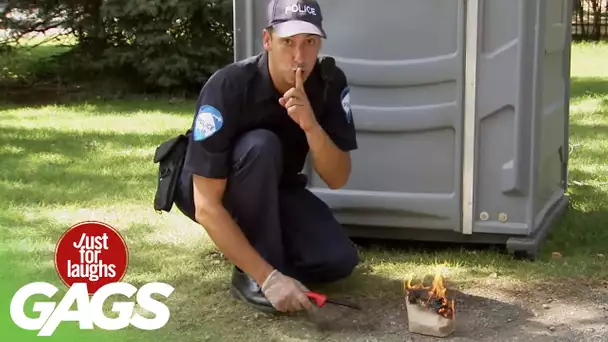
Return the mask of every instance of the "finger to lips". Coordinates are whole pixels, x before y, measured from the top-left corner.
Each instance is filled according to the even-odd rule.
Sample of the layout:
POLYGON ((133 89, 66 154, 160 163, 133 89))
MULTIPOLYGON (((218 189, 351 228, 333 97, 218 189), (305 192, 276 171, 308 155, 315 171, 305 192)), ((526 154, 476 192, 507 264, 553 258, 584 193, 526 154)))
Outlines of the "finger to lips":
POLYGON ((296 69, 295 80, 295 88, 300 90, 303 89, 303 85, 302 76, 303 71, 301 67, 299 67, 296 69))

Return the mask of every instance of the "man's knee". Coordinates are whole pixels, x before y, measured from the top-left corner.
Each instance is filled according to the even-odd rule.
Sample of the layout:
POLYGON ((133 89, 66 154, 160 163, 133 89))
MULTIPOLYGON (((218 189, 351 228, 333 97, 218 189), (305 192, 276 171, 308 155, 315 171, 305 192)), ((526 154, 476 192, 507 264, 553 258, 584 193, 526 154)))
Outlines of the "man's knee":
POLYGON ((232 165, 225 192, 223 202, 227 210, 236 218, 240 220, 239 225, 244 229, 261 225, 261 221, 272 220, 272 216, 279 216, 275 213, 278 208, 275 192, 282 174, 282 147, 279 137, 271 131, 263 129, 256 129, 245 133, 237 140, 234 146, 232 156, 232 165), (266 194, 267 202, 259 202, 259 194, 266 194), (271 216, 269 219, 263 216, 271 216))
POLYGON ((238 169, 255 165, 257 167, 274 167, 278 169, 282 162, 282 146, 280 140, 276 134, 269 130, 263 129, 255 129, 244 134, 237 142, 234 148, 233 155, 233 162, 236 168, 238 169))
POLYGON ((304 265, 298 272, 298 276, 305 282, 320 283, 329 283, 341 280, 350 276, 360 261, 356 247, 349 241, 336 241, 335 247, 328 250, 321 256, 322 260, 317 259, 317 261, 310 260, 310 263, 304 265))
POLYGON ((359 257, 358 252, 354 244, 349 241, 340 248, 335 250, 328 259, 325 266, 325 277, 327 277, 326 281, 332 281, 341 279, 350 276, 360 260, 359 257))

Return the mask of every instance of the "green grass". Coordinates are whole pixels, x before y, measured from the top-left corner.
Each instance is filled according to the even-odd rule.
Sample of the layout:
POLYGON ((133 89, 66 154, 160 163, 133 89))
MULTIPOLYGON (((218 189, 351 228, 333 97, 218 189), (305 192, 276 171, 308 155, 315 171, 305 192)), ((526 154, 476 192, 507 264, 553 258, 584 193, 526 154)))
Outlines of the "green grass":
MULTIPOLYGON (((226 288, 231 268, 227 262, 216 256, 215 249, 202 228, 189 221, 176 210, 169 214, 158 215, 152 208, 156 167, 151 161, 156 144, 182 131, 190 124, 193 100, 175 104, 167 100, 130 99, 117 101, 92 101, 61 105, 3 106, 0 110, 0 258, 5 261, 0 271, 5 302, 20 286, 33 281, 48 281, 62 288, 55 272, 53 262, 54 245, 62 232, 72 224, 89 219, 102 220, 114 226, 124 235, 129 246, 131 260, 125 281, 138 285, 153 281, 167 282, 177 289, 167 302, 173 316, 163 331, 150 333, 132 330, 103 334, 113 337, 117 334, 123 337, 173 339, 178 335, 180 341, 201 340, 223 340, 228 336, 245 339, 243 333, 264 337, 264 340, 305 338, 307 334, 325 337, 325 333, 307 331, 303 321, 252 318, 253 312, 228 298, 226 288)), ((578 44, 573 48, 571 123, 570 188, 571 208, 547 238, 540 260, 532 262, 514 260, 499 251, 462 248, 394 250, 376 246, 361 250, 364 261, 351 278, 324 289, 329 293, 346 293, 368 303, 377 298, 380 304, 393 302, 400 297, 402 278, 427 274, 443 263, 448 267, 450 282, 462 284, 490 279, 513 283, 529 283, 567 276, 603 280, 608 279, 607 259, 599 257, 600 252, 608 257, 608 165, 608 45, 578 44), (554 260, 549 255, 555 251, 562 253, 563 259, 554 260)), ((5 322, 7 329, 15 333, 15 328, 5 322)))

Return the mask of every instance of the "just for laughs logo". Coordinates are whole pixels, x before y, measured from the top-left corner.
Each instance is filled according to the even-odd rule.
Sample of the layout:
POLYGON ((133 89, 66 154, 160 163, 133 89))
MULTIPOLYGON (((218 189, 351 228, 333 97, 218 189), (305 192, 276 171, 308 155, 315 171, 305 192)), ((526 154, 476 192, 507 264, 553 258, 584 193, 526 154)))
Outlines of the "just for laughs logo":
POLYGON ((66 270, 67 274, 67 278, 71 279, 76 278, 85 278, 91 281, 97 281, 101 278, 112 278, 116 277, 116 263, 106 264, 99 258, 102 251, 108 251, 108 236, 105 232, 100 236, 88 236, 83 232, 79 241, 72 246, 79 252, 79 262, 75 263, 70 259, 67 260, 66 270))
POLYGON ((56 286, 46 282, 36 282, 25 285, 16 292, 11 301, 10 314, 14 323, 22 329, 31 330, 38 330, 38 336, 51 336, 62 321, 78 321, 80 329, 92 329, 96 327, 106 330, 117 330, 132 325, 139 329, 154 330, 164 327, 171 316, 167 305, 152 298, 153 294, 159 294, 167 298, 173 293, 174 288, 168 284, 156 282, 145 284, 139 289, 130 284, 121 282, 126 272, 129 258, 127 245, 121 235, 112 227, 104 223, 92 221, 86 221, 70 227, 58 240, 55 252, 55 268, 61 280, 69 289, 62 299, 54 298, 59 290, 56 286), (111 318, 106 316, 102 308, 109 297, 117 294, 123 296, 131 301, 115 301, 111 306, 112 312, 119 313, 117 317, 111 318), (25 304, 28 299, 38 295, 45 295, 50 301, 40 301, 33 303, 32 311, 37 313, 37 317, 28 317, 25 313, 25 304), (142 309, 151 313, 154 318, 147 318, 135 312, 135 303, 142 309), (77 309, 70 310, 75 302, 77 309))

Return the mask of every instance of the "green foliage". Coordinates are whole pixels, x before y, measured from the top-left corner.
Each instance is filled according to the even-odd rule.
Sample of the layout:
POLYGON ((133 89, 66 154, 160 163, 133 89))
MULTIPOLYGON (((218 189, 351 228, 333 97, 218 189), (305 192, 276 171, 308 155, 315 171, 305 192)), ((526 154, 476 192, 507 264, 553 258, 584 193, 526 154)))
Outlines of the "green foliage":
POLYGON ((155 91, 178 90, 197 91, 213 72, 232 60, 232 1, 226 0, 73 0, 38 1, 35 6, 28 0, 11 0, 0 18, 2 26, 9 28, 12 33, 11 38, 17 41, 29 33, 42 32, 53 29, 75 36, 77 42, 76 47, 54 60, 63 81, 94 81, 102 79, 113 79, 134 89, 145 91, 155 91), (19 13, 28 15, 15 16, 19 13))
POLYGON ((232 10, 230 1, 208 0, 165 0, 161 1, 149 0, 107 0, 104 6, 103 15, 106 20, 106 41, 108 45, 104 51, 103 66, 116 70, 129 70, 135 72, 134 77, 147 86, 169 88, 182 86, 197 87, 213 72, 219 67, 229 62, 232 56, 231 48, 232 10))

